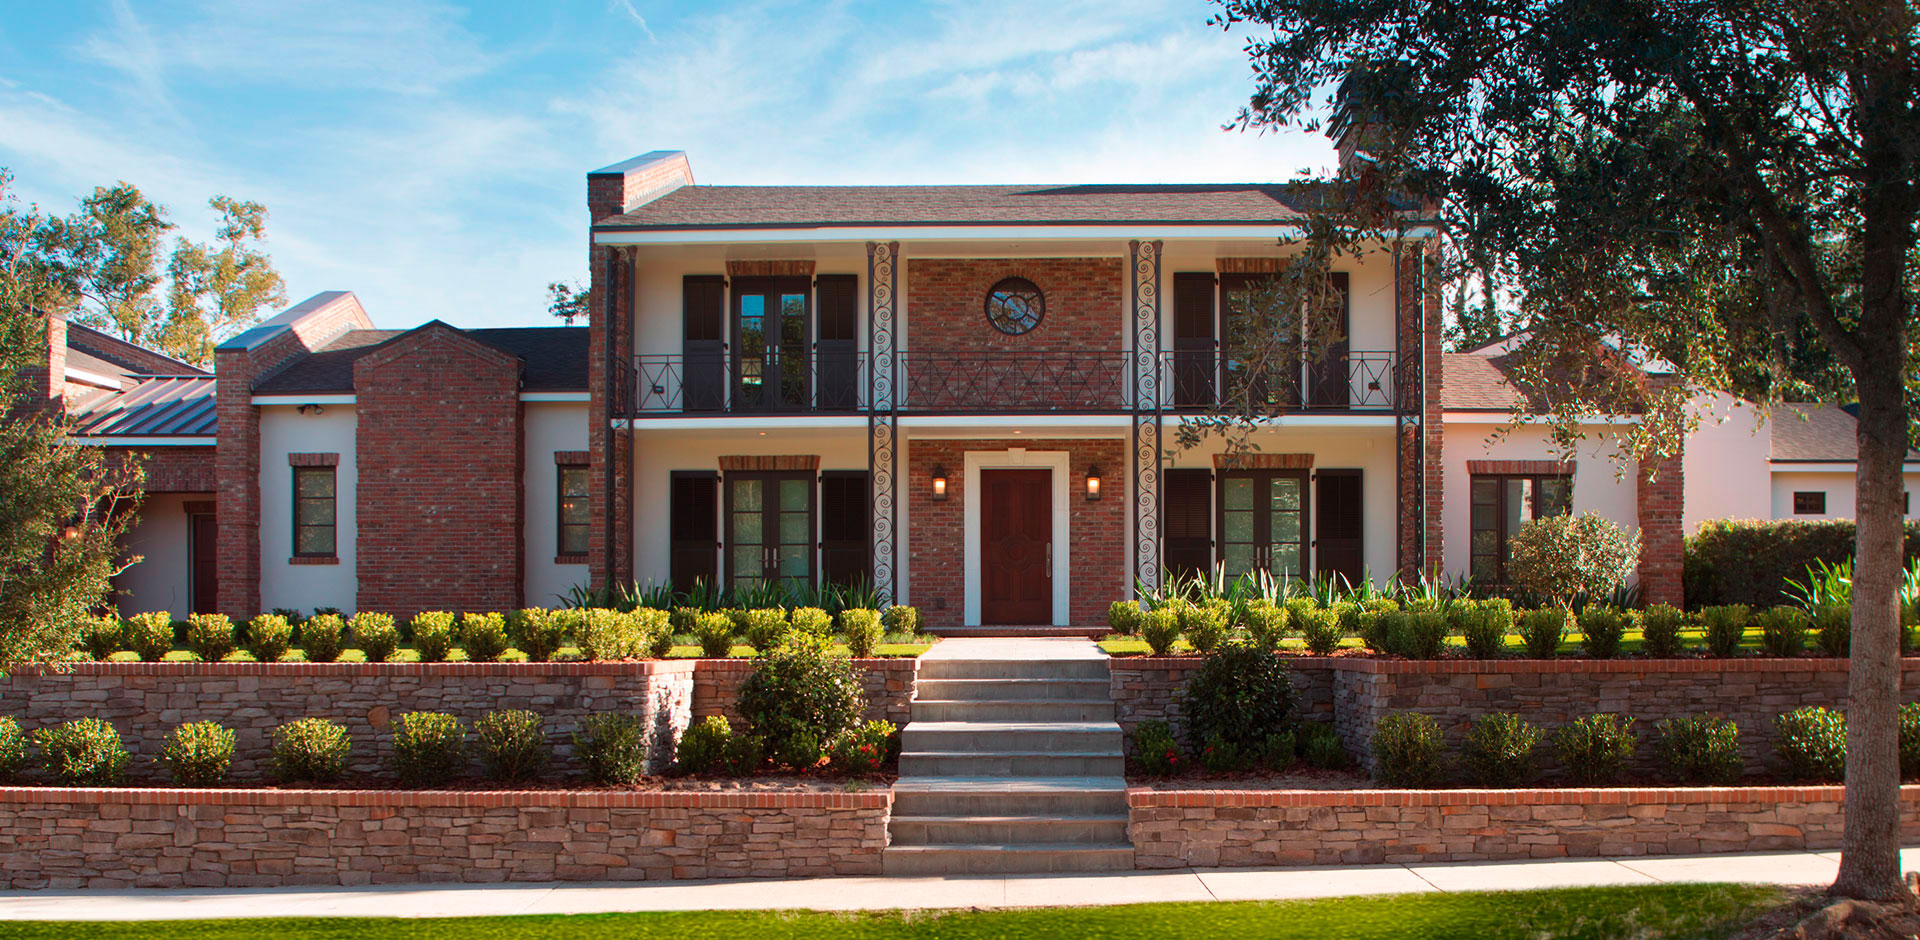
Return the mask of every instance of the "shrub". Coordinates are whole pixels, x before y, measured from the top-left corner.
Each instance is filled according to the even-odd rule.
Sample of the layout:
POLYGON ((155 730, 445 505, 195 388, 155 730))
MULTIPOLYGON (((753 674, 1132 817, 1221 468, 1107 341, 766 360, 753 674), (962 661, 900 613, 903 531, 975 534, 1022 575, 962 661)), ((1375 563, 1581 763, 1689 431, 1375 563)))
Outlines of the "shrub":
POLYGON ((1564 639, 1574 618, 1570 610, 1558 607, 1549 607, 1524 612, 1520 618, 1520 634, 1528 655, 1533 658, 1542 659, 1553 658, 1564 639))
POLYGON ((1383 715, 1376 722, 1370 746, 1374 761, 1373 775, 1385 785, 1400 787, 1425 787, 1437 783, 1442 773, 1441 758, 1445 742, 1438 722, 1431 716, 1413 712, 1399 712, 1383 715))
POLYGON ((1658 752, 1662 764, 1678 781, 1686 783, 1730 784, 1739 779, 1743 771, 1743 761, 1738 740, 1738 726, 1730 720, 1714 716, 1700 715, 1663 720, 1657 726, 1659 737, 1658 752))
MULTIPOLYGON (((730 653, 734 634, 734 624, 732 618, 722 612, 701 613, 696 619, 692 632, 701 648, 702 655, 707 658, 724 658, 730 653)), ((844 622, 847 613, 843 613, 842 617, 844 622)))
POLYGON ((1292 764, 1296 756, 1296 733, 1290 730, 1269 732, 1254 750, 1252 757, 1256 763, 1275 771, 1284 770, 1292 764))
POLYGON ((1453 616, 1458 624, 1469 656, 1476 659, 1495 659, 1504 655, 1506 637, 1512 629, 1512 613, 1510 605, 1503 600, 1499 603, 1457 604, 1453 616))
POLYGON ((1703 625, 1707 650, 1713 656, 1723 658, 1737 656, 1750 619, 1750 610, 1744 605, 1735 604, 1704 608, 1698 612, 1703 625))
POLYGON ((1582 635, 1582 649, 1591 659, 1609 659, 1618 655, 1621 643, 1632 620, 1631 613, 1614 608, 1590 606, 1580 614, 1579 623, 1582 635))
POLYGON ((354 644, 364 653, 367 662, 374 663, 384 662, 390 659, 400 644, 399 632, 391 615, 374 612, 359 612, 351 618, 349 625, 354 644))
POLYGON ((587 715, 581 722, 581 728, 574 736, 575 753, 591 782, 609 785, 632 784, 645 774, 648 752, 648 743, 645 724, 639 717, 621 713, 587 715))
POLYGON ((1197 753, 1217 738, 1244 750, 1252 750, 1269 732, 1284 729, 1290 722, 1296 700, 1287 663, 1277 652, 1248 644, 1231 643, 1202 659, 1176 700, 1184 719, 1184 729, 1189 746, 1197 753))
POLYGON ((203 721, 178 726, 165 737, 158 761, 168 769, 175 784, 179 786, 213 786, 223 782, 229 771, 235 747, 235 732, 215 722, 203 721))
POLYGON ((81 625, 80 645, 93 660, 105 660, 124 646, 127 627, 113 614, 90 618, 81 625))
POLYGON ((842 611, 840 620, 850 655, 863 658, 872 656, 883 636, 879 615, 875 610, 855 608, 842 611))
POLYGON ((142 661, 153 662, 161 661, 173 649, 174 637, 173 623, 169 612, 156 611, 137 614, 126 622, 125 642, 139 657, 142 661))
POLYGON ((1797 780, 1831 782, 1843 779, 1845 768, 1845 718, 1842 713, 1816 706, 1804 706, 1776 718, 1777 751, 1786 764, 1788 775, 1797 780))
POLYGON ((28 756, 28 736, 14 718, 0 715, 0 781, 16 780, 26 764, 28 756))
POLYGON ((759 734, 747 733, 732 734, 727 744, 725 758, 719 769, 730 776, 743 777, 756 773, 766 762, 766 739, 759 734))
POLYGON ((293 629, 285 617, 277 614, 262 614, 253 618, 248 624, 246 650, 259 662, 275 662, 281 659, 291 646, 293 629))
POLYGON ((462 615, 462 643, 470 662, 497 662, 510 647, 510 639, 506 629, 505 618, 498 612, 469 612, 462 615))
MULTIPOLYGON (((640 655, 645 639, 639 635, 639 621, 629 614, 606 608, 590 608, 581 613, 579 642, 582 655, 589 660, 610 660, 634 658, 640 655)), ((732 627, 729 620, 727 627, 730 636, 732 627)))
POLYGON ((834 770, 851 774, 863 774, 877 772, 891 759, 897 746, 898 730, 890 721, 878 720, 864 722, 838 736, 829 750, 829 763, 834 770))
MULTIPOLYGON (((1899 711, 1899 746, 1901 773, 1903 778, 1910 779, 1920 775, 1920 703, 1909 703, 1902 706, 1899 711)), ((0 775, 4 775, 4 771, 0 769, 0 775)))
POLYGON ((224 614, 189 614, 186 631, 186 645, 201 661, 220 662, 237 649, 232 621, 224 614))
POLYGON ((1181 756, 1180 749, 1167 722, 1159 718, 1139 723, 1130 733, 1133 755, 1142 772, 1149 776, 1163 776, 1171 774, 1180 768, 1181 756))
POLYGON ((1317 655, 1328 655, 1337 650, 1345 635, 1339 623, 1338 615, 1334 611, 1318 608, 1306 608, 1304 615, 1292 606, 1288 607, 1290 620, 1299 624, 1307 650, 1317 655))
POLYGON ((507 632, 514 648, 519 650, 532 662, 546 662, 552 659, 567 640, 569 621, 558 612, 542 608, 525 608, 506 614, 507 632))
POLYGON ((1181 631, 1196 651, 1205 654, 1216 651, 1225 640, 1228 630, 1226 619, 1219 607, 1211 604, 1205 605, 1183 604, 1174 609, 1181 631))
MULTIPOLYGON (((1821 521, 1757 521, 1723 520, 1703 523, 1695 534, 1686 538, 1683 575, 1685 595, 1692 602, 1704 604, 1744 603, 1757 608, 1789 603, 1783 588, 1788 578, 1804 580, 1808 568, 1819 560, 1833 565, 1854 557, 1854 523, 1849 520, 1821 521)), ((1920 523, 1907 522, 1905 559, 1920 557, 1920 523)))
POLYGON ((1413 658, 1425 660, 1444 658, 1447 649, 1448 623, 1444 615, 1436 611, 1420 611, 1407 615, 1406 641, 1408 654, 1413 658))
POLYGON ((1578 785, 1601 785, 1616 782, 1633 755, 1639 737, 1632 731, 1634 719, 1616 714, 1597 714, 1582 718, 1557 730, 1553 736, 1553 745, 1560 764, 1566 769, 1570 780, 1578 785))
POLYGON ((1815 614, 1816 643, 1822 654, 1829 657, 1846 657, 1850 655, 1851 617, 1850 604, 1834 604, 1822 608, 1815 614))
POLYGON ((301 647, 307 660, 313 662, 332 662, 337 660, 345 645, 345 624, 337 614, 317 614, 302 623, 299 632, 301 647))
POLYGON ((272 763, 275 776, 283 782, 309 781, 324 782, 335 780, 344 775, 350 748, 350 740, 345 727, 328 719, 310 717, 296 720, 281 726, 274 732, 272 746, 272 763))
POLYGON ((1218 735, 1205 740, 1204 745, 1199 748, 1199 761, 1209 773, 1232 773, 1246 770, 1251 762, 1249 754, 1237 744, 1218 735))
POLYGON ((1362 618, 1366 615, 1397 611, 1398 607, 1379 608, 1347 602, 1337 602, 1327 607, 1334 615, 1336 621, 1344 636, 1361 636, 1364 631, 1362 618))
POLYGON ((1593 513, 1544 516, 1525 523, 1508 540, 1510 555, 1506 570, 1515 585, 1553 599, 1563 607, 1578 597, 1607 598, 1632 575, 1639 558, 1640 537, 1593 513))
POLYGON ((550 759, 541 716, 529 710, 497 710, 483 715, 474 725, 476 747, 487 778, 498 781, 522 781, 534 778, 545 768, 550 759))
POLYGON ((1336 730, 1331 724, 1318 722, 1307 722, 1298 726, 1296 733, 1296 744, 1301 758, 1309 765, 1317 769, 1334 770, 1343 769, 1350 765, 1351 758, 1336 730))
POLYGON ((798 768, 817 763, 825 745, 855 725, 865 707, 863 690, 847 659, 830 655, 826 642, 814 638, 797 636, 757 659, 753 670, 739 690, 737 708, 752 732, 765 738, 769 755, 777 763, 798 768))
POLYGON ((1481 716, 1470 725, 1462 750, 1462 756, 1474 781, 1484 786, 1503 788, 1522 786, 1532 782, 1538 775, 1536 754, 1540 730, 1514 713, 1494 713, 1481 716))
POLYGON ((1288 612, 1283 608, 1266 601, 1256 601, 1247 605, 1241 619, 1253 643, 1265 649, 1277 649, 1287 634, 1288 622, 1288 612))
POLYGON ((466 730, 460 721, 452 715, 434 712, 408 712, 396 716, 392 724, 393 740, 389 763, 403 785, 411 787, 432 787, 447 784, 465 768, 467 755, 466 730))
POLYGON ((888 607, 882 615, 881 621, 887 632, 905 636, 913 636, 918 634, 921 621, 920 613, 916 607, 901 605, 893 605, 888 607))
POLYGON ((41 752, 43 768, 58 782, 69 785, 112 785, 122 781, 131 758, 116 729, 106 720, 89 717, 71 720, 57 726, 35 730, 32 734, 33 744, 41 752))
POLYGON ((732 735, 732 728, 727 718, 719 715, 710 715, 691 726, 683 733, 677 747, 676 762, 681 771, 691 774, 706 774, 724 766, 732 735))
POLYGON ((784 610, 777 608, 758 608, 745 611, 741 633, 746 642, 758 652, 764 654, 780 644, 791 630, 784 610))
POLYGON ((670 622, 674 632, 680 634, 692 634, 698 618, 704 611, 699 608, 687 607, 681 607, 673 610, 670 616, 670 622))
POLYGON ((455 627, 455 614, 444 611, 426 611, 415 614, 410 623, 415 647, 421 662, 445 662, 456 644, 455 627))
POLYGON ((1804 651, 1811 620, 1805 611, 1795 607, 1779 606, 1765 611, 1758 617, 1761 630, 1761 646, 1766 655, 1781 657, 1797 657, 1804 651))
MULTIPOLYGON (((830 638, 832 633, 832 618, 825 610, 817 607, 797 607, 791 611, 789 619, 794 630, 813 636, 823 638, 830 638)), ((915 611, 915 619, 917 625, 917 611, 915 611)))
POLYGON ((1124 636, 1133 635, 1138 632, 1142 617, 1142 611, 1137 602, 1130 600, 1110 602, 1108 613, 1107 622, 1110 631, 1115 634, 1124 636))
POLYGON ((1400 611, 1375 611, 1358 610, 1352 616, 1362 640, 1369 649, 1377 653, 1410 657, 1412 645, 1410 622, 1411 614, 1400 611))
POLYGON ((1648 606, 1642 613, 1643 651, 1652 658, 1673 658, 1681 652, 1680 632, 1685 620, 1684 612, 1665 603, 1648 606))
POLYGON ((627 615, 635 621, 638 637, 642 645, 641 652, 651 659, 666 659, 670 654, 675 643, 669 615, 666 611, 640 607, 627 615))
POLYGON ((1164 656, 1168 654, 1180 635, 1180 625, 1175 611, 1166 607, 1162 607, 1144 613, 1141 619, 1139 630, 1141 638, 1147 643, 1152 654, 1156 656, 1164 656))

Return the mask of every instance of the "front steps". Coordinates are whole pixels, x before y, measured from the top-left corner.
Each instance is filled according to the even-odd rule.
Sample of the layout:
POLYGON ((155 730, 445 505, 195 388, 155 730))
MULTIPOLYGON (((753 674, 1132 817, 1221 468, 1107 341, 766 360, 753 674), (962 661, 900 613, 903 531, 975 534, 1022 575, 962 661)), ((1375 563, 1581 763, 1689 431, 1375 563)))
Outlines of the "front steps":
POLYGON ((967 874, 1127 870, 1134 865, 1128 838, 1122 736, 1114 717, 1106 658, 1090 643, 1061 639, 960 639, 944 642, 920 661, 911 721, 902 732, 902 752, 883 870, 894 875, 967 874))
POLYGON ((926 628, 926 632, 946 638, 1098 638, 1112 634, 1112 630, 1104 626, 1094 627, 1046 625, 1028 626, 955 626, 926 628))

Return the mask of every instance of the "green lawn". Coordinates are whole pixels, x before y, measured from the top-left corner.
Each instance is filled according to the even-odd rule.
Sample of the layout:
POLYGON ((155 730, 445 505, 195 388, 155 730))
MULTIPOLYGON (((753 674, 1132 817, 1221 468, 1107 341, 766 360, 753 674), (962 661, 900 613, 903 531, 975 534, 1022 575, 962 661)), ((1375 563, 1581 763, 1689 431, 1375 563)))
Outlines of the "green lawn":
MULTIPOLYGON (((1146 642, 1136 636, 1109 636, 1098 643, 1108 655, 1120 656, 1147 655, 1150 651, 1146 642)), ((1642 631, 1636 627, 1624 632, 1620 648, 1621 655, 1638 653, 1642 645, 1642 631)), ((1683 647, 1690 648, 1704 645, 1704 629, 1681 629, 1680 634, 1683 647)), ((1563 655, 1580 652, 1582 635, 1575 631, 1569 632, 1558 650, 1563 655)), ((1748 631, 1741 645, 1744 651, 1759 650, 1759 631, 1754 629, 1748 631)), ((1525 646, 1519 635, 1510 633, 1506 638, 1506 649, 1516 654, 1524 652, 1525 646)), ((1282 640, 1281 649, 1298 652, 1305 651, 1305 642, 1296 636, 1282 640)), ((1342 648, 1363 649, 1365 644, 1357 637, 1348 637, 1342 641, 1342 648)), ((1175 643, 1173 653, 1192 653, 1192 647, 1183 638, 1175 643)), ((1459 635, 1450 635, 1449 642, 1452 647, 1464 648, 1464 639, 1459 635)), ((1814 639, 1809 635, 1808 644, 1812 649, 1814 639)), ((1236 630, 1235 635, 1244 636, 1242 632, 1236 630)))
POLYGON ((673 938, 677 940, 816 938, 855 940, 1002 938, 1199 938, 1341 940, 1469 938, 1473 940, 1607 940, 1611 938, 1723 938, 1785 897, 1779 889, 1759 886, 1680 884, 1516 892, 1437 894, 1282 902, 1217 902, 1019 910, 898 913, 701 912, 412 920, 392 919, 303 919, 93 923, 0 922, 0 939, 45 940, 238 940, 265 937, 286 940, 377 937, 386 940, 557 940, 561 938, 673 938))

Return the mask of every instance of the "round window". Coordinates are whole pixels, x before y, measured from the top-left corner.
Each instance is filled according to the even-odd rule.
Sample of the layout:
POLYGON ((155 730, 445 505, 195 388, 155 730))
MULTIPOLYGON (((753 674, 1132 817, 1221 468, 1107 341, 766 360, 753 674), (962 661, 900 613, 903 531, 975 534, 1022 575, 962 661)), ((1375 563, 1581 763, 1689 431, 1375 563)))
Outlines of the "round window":
POLYGON ((1022 335, 1038 327, 1044 316, 1044 298, 1039 288, 1026 278, 1010 277, 997 282, 989 292, 986 302, 986 317, 996 330, 1008 335, 1022 335))

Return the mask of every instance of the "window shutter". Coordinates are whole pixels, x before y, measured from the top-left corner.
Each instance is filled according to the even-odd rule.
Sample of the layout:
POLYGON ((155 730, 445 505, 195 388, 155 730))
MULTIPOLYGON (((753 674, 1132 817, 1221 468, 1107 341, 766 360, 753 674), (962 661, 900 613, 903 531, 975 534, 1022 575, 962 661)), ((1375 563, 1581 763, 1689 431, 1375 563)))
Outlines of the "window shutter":
POLYGON ((1204 573, 1210 570, 1213 559, 1211 531, 1212 516, 1211 502, 1212 488, 1210 471, 1203 469, 1168 469, 1164 474, 1162 534, 1164 551, 1163 562, 1168 571, 1178 574, 1204 573))
POLYGON ((1174 374, 1174 405, 1180 408, 1207 407, 1213 403, 1217 372, 1214 276, 1208 272, 1177 272, 1174 276, 1174 374))
POLYGON ((687 275, 683 281, 683 394, 681 406, 686 411, 717 411, 724 406, 725 306, 725 278, 717 275, 687 275))
POLYGON ((688 591, 697 579, 710 586, 718 588, 717 559, 719 537, 717 494, 718 474, 710 471, 674 471, 670 479, 670 578, 676 590, 688 591))
POLYGON ((1332 286, 1339 296, 1340 305, 1334 326, 1338 339, 1327 346, 1318 360, 1313 362, 1310 370, 1312 403, 1318 407, 1346 407, 1350 400, 1350 381, 1349 360, 1351 319, 1350 308, 1349 275, 1345 272, 1335 272, 1330 275, 1332 286))
POLYGON ((859 309, 857 276, 848 274, 822 274, 816 280, 818 323, 818 368, 817 372, 818 406, 821 410, 856 411, 859 402, 858 333, 859 309))
POLYGON ((1316 540, 1317 574, 1335 572, 1345 576, 1349 585, 1357 585, 1364 575, 1363 534, 1362 471, 1357 469, 1324 469, 1316 472, 1316 540))
POLYGON ((860 582, 871 582, 871 553, 870 497, 867 471, 826 471, 821 474, 820 494, 821 568, 822 582, 847 586, 860 582))

